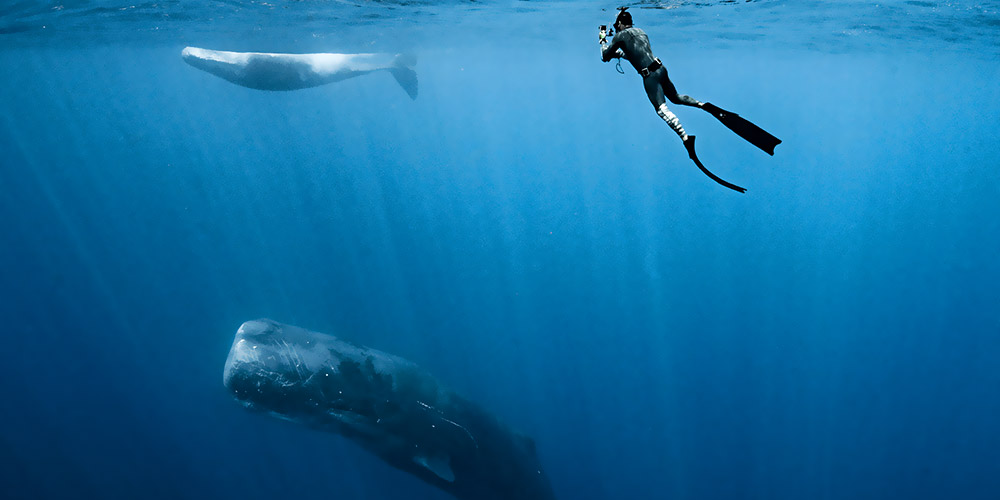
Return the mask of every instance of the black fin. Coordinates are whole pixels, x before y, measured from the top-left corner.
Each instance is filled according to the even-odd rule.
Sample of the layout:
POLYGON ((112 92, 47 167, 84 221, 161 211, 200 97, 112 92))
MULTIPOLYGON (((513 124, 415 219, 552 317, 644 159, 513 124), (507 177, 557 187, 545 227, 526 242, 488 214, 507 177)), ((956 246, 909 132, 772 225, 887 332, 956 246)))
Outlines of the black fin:
POLYGON ((703 109, 711 114, 715 117, 727 127, 738 135, 767 153, 773 156, 775 147, 782 142, 782 141, 749 121, 741 117, 737 114, 722 109, 710 103, 704 103, 703 109))
POLYGON ((689 153, 689 156, 702 172, 721 185, 741 193, 745 193, 746 189, 728 182, 720 178, 708 170, 700 161, 695 153, 694 144, 695 135, 688 136, 689 141, 684 141, 684 144, 689 153))

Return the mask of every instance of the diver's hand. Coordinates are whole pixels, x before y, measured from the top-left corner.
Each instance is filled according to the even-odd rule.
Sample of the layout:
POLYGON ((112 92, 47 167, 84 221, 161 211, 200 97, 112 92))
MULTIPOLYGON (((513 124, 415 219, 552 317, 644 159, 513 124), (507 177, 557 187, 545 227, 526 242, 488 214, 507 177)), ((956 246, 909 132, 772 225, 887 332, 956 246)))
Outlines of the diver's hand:
POLYGON ((602 61, 607 62, 616 57, 620 57, 619 53, 621 52, 621 49, 617 49, 613 51, 609 50, 612 46, 606 43, 601 43, 601 49, 602 61))

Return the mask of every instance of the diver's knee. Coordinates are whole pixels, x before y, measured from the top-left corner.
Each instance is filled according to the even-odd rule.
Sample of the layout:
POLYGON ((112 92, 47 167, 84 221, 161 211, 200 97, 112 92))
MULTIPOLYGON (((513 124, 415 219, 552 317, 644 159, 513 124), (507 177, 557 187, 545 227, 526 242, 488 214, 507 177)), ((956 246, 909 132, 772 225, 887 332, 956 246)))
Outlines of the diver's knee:
POLYGON ((678 100, 677 104, 681 104, 693 107, 701 108, 703 105, 703 103, 687 95, 678 95, 678 100))

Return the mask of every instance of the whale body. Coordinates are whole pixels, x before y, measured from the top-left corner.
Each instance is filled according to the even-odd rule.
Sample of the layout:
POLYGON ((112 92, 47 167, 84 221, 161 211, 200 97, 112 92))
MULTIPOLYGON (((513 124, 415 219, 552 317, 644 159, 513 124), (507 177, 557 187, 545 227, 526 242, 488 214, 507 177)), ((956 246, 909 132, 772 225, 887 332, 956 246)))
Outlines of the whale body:
POLYGON ((412 69, 416 61, 412 55, 370 54, 340 54, 332 53, 292 54, 220 51, 186 46, 182 51, 182 58, 190 65, 241 86, 260 90, 283 91, 302 89, 344 80, 377 71, 389 71, 412 99, 416 98, 418 89, 416 72, 412 69))
POLYGON ((477 405, 440 385, 430 374, 406 359, 328 335, 264 319, 246 322, 239 328, 225 365, 223 383, 243 406, 316 429, 341 434, 396 468, 412 474, 462 500, 555 500, 531 439, 515 431, 477 405))

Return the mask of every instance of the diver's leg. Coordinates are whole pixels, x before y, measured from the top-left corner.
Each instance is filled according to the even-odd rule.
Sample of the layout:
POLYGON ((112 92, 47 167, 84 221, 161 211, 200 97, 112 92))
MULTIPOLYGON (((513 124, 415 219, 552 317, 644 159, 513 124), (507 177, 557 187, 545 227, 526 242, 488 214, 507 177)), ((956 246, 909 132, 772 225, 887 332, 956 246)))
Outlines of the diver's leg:
POLYGON ((658 80, 652 74, 648 77, 644 78, 644 85, 648 98, 655 108, 657 113, 671 128, 679 136, 681 140, 687 142, 688 136, 685 131, 676 115, 668 109, 663 90, 658 80))
POLYGON ((671 81, 665 69, 662 69, 663 73, 660 79, 660 84, 665 95, 670 102, 675 104, 701 108, 703 103, 687 95, 682 95, 678 93, 674 85, 671 81))

